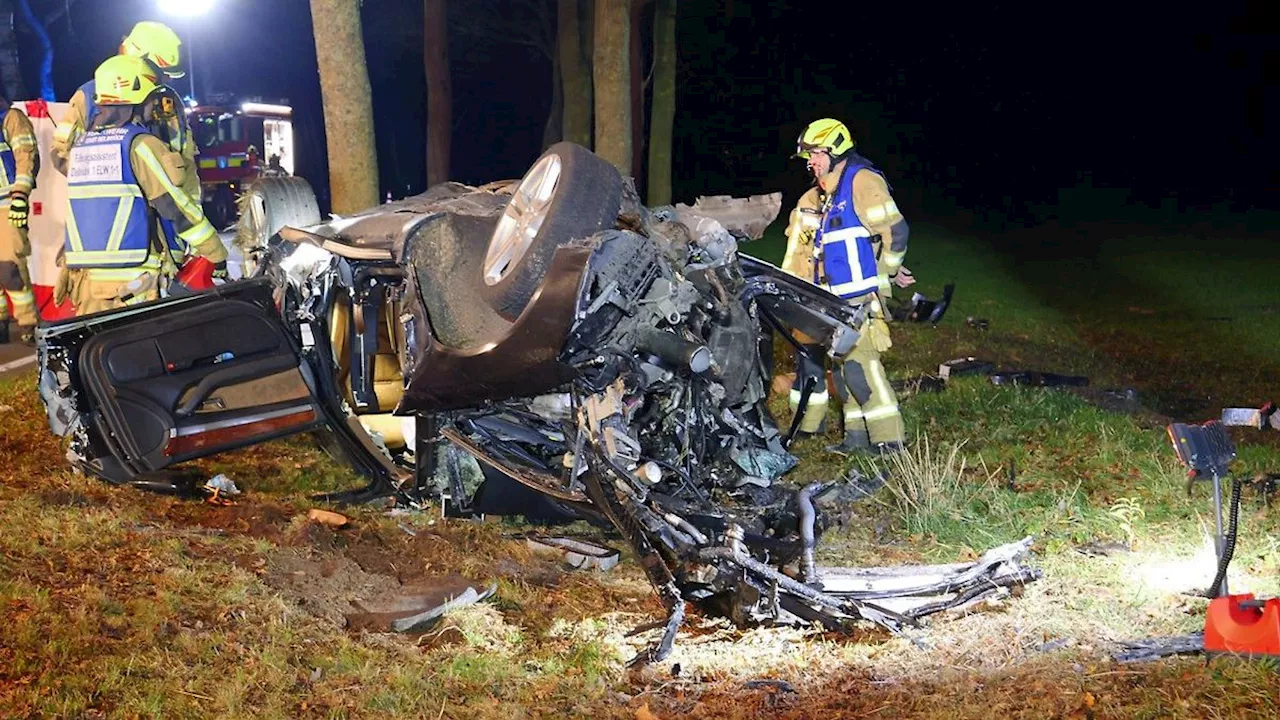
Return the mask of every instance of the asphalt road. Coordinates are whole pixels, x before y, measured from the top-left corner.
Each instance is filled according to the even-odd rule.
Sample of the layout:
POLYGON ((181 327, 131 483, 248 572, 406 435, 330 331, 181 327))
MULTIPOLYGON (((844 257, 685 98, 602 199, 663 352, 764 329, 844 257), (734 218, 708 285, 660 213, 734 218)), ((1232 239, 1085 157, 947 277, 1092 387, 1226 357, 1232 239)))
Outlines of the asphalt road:
MULTIPOLYGON (((0 379, 6 379, 15 375, 30 371, 35 366, 36 360, 35 349, 16 342, 5 344, 0 344, 0 379)), ((11 329, 16 332, 16 326, 11 329)))

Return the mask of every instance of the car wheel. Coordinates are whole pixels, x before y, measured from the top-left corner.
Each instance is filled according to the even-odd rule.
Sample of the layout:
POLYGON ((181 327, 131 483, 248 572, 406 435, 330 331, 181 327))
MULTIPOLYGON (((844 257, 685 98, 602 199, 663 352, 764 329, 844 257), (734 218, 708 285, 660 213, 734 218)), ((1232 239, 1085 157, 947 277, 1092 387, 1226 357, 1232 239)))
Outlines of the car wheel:
POLYGON ((515 188, 490 238, 482 268, 482 276, 485 292, 500 315, 509 320, 517 319, 539 287, 555 251, 572 240, 584 238, 615 225, 622 199, 623 179, 613 166, 584 147, 562 141, 550 147, 534 164, 515 188))
POLYGON ((301 228, 319 224, 321 219, 315 194, 308 182, 304 179, 292 176, 259 178, 245 190, 240 203, 241 210, 236 240, 237 245, 245 256, 245 277, 252 276, 252 265, 255 253, 266 247, 269 239, 285 226, 301 228))

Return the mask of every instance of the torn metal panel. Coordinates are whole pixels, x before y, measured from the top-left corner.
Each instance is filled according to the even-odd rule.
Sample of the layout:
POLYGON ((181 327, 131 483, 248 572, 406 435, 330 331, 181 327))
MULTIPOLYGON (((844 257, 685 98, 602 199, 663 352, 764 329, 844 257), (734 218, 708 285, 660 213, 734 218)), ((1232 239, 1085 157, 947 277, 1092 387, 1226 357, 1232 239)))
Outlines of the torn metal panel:
POLYGON ((391 629, 397 632, 412 632, 426 629, 449 613, 470 605, 486 600, 497 592, 497 583, 482 592, 477 592, 474 587, 468 587, 463 593, 421 613, 391 621, 391 629))
POLYGON ((777 218, 781 210, 782 194, 778 192, 766 195, 757 195, 744 198, 735 198, 727 195, 698 197, 693 205, 677 204, 675 210, 679 221, 688 226, 696 232, 700 229, 700 220, 714 221, 730 232, 754 241, 761 238, 766 230, 777 218))

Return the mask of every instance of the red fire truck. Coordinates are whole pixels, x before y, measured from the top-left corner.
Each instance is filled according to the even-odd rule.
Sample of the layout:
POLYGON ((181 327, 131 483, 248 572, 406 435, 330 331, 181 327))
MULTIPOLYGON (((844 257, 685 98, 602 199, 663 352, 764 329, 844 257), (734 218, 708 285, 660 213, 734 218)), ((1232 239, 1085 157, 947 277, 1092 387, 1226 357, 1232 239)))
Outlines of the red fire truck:
POLYGON ((283 102, 265 102, 260 99, 239 99, 227 96, 215 97, 212 103, 193 107, 188 114, 189 123, 199 151, 197 159, 205 211, 211 222, 221 230, 237 218, 236 199, 242 188, 262 175, 292 175, 294 171, 294 144, 291 107, 283 102))

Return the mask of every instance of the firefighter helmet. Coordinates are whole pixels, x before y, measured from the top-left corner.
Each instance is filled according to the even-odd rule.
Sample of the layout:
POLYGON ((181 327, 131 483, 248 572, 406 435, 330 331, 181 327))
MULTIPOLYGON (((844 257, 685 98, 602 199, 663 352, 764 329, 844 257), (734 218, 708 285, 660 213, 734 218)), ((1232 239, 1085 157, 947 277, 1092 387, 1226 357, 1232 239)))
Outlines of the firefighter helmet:
POLYGON ((834 158, 838 158, 854 148, 855 144, 847 127, 840 121, 828 117, 811 122, 801 134, 797 141, 797 149, 794 157, 808 159, 812 150, 825 150, 834 158))
POLYGON ((117 55, 106 60, 96 69, 94 77, 96 89, 95 103, 104 106, 141 105, 159 85, 159 75, 148 62, 139 57, 117 55))
POLYGON ((162 73, 171 78, 181 78, 185 74, 181 68, 181 40, 173 30, 162 23, 151 21, 143 21, 136 24, 128 36, 122 39, 120 54, 142 58, 154 64, 162 73))

